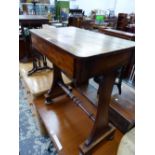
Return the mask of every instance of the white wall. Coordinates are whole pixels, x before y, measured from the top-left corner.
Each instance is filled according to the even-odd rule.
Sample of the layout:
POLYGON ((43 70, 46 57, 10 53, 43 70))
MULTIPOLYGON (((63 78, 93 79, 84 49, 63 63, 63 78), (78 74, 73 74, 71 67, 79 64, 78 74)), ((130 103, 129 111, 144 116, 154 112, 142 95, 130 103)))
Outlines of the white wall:
POLYGON ((50 4, 53 5, 55 4, 55 1, 54 0, 50 0, 50 4))
POLYGON ((70 8, 74 8, 74 6, 78 6, 80 10, 81 9, 85 10, 85 14, 88 15, 90 14, 91 10, 97 9, 104 10, 111 9, 115 9, 115 13, 116 15, 120 12, 129 13, 134 12, 134 0, 70 0, 70 8))
POLYGON ((90 14, 91 10, 98 9, 102 10, 113 9, 114 7, 114 1, 116 0, 70 0, 70 7, 72 8, 74 5, 75 4, 79 6, 79 9, 81 9, 85 10, 85 14, 88 15, 90 14))
POLYGON ((116 16, 118 13, 131 13, 135 12, 135 0, 116 0, 116 5, 115 12, 116 16))

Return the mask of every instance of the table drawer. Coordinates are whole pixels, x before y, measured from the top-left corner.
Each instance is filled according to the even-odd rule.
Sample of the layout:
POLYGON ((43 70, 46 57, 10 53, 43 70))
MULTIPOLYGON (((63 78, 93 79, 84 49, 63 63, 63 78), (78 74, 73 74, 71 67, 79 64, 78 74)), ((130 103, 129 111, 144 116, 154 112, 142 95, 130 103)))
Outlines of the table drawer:
POLYGON ((61 49, 52 44, 47 41, 43 40, 42 38, 36 37, 36 36, 32 34, 32 40, 33 48, 34 48, 44 55, 48 57, 49 60, 57 66, 63 71, 71 78, 73 78, 74 68, 74 58, 72 57, 61 49))

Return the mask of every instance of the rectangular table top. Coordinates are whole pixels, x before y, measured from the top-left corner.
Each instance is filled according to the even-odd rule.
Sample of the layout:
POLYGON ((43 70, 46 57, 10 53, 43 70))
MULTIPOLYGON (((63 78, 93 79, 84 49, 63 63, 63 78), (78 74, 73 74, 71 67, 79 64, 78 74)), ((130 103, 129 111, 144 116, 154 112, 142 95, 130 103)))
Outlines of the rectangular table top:
POLYGON ((136 44, 132 41, 127 40, 110 36, 109 36, 95 32, 90 31, 73 27, 64 27, 62 28, 38 29, 34 29, 30 30, 32 34, 33 34, 44 40, 48 41, 50 43, 55 45, 60 48, 64 50, 68 53, 76 57, 84 58, 101 55, 106 54, 108 54, 125 49, 133 48, 136 44))

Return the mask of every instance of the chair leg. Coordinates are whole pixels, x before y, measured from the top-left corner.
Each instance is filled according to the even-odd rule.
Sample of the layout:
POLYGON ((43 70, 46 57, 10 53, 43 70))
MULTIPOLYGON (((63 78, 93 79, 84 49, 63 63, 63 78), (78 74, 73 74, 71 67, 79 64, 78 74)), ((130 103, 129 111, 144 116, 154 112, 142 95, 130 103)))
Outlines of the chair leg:
POLYGON ((117 88, 118 88, 119 95, 121 95, 121 83, 119 84, 117 84, 117 88))
POLYGON ((122 68, 121 66, 119 73, 120 71, 118 78, 119 79, 118 83, 116 83, 119 93, 120 96, 121 94, 121 88, 123 77, 124 72, 125 68, 123 65, 122 68))

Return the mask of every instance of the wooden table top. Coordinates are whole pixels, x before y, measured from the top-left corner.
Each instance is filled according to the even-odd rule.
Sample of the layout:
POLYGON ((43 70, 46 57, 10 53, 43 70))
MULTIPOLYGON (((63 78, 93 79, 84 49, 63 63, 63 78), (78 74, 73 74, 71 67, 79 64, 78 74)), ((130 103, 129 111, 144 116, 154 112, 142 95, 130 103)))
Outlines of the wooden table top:
POLYGON ((19 15, 19 19, 20 21, 29 20, 48 20, 48 18, 44 16, 38 15, 19 15))
POLYGON ((56 28, 47 29, 34 29, 30 30, 32 34, 36 35, 41 38, 51 43, 64 50, 68 53, 76 57, 85 58, 95 56, 112 53, 118 51, 125 49, 132 48, 135 46, 135 43, 132 41, 127 40, 110 36, 82 29, 81 29, 74 27, 64 27, 62 28, 54 29, 56 28))

